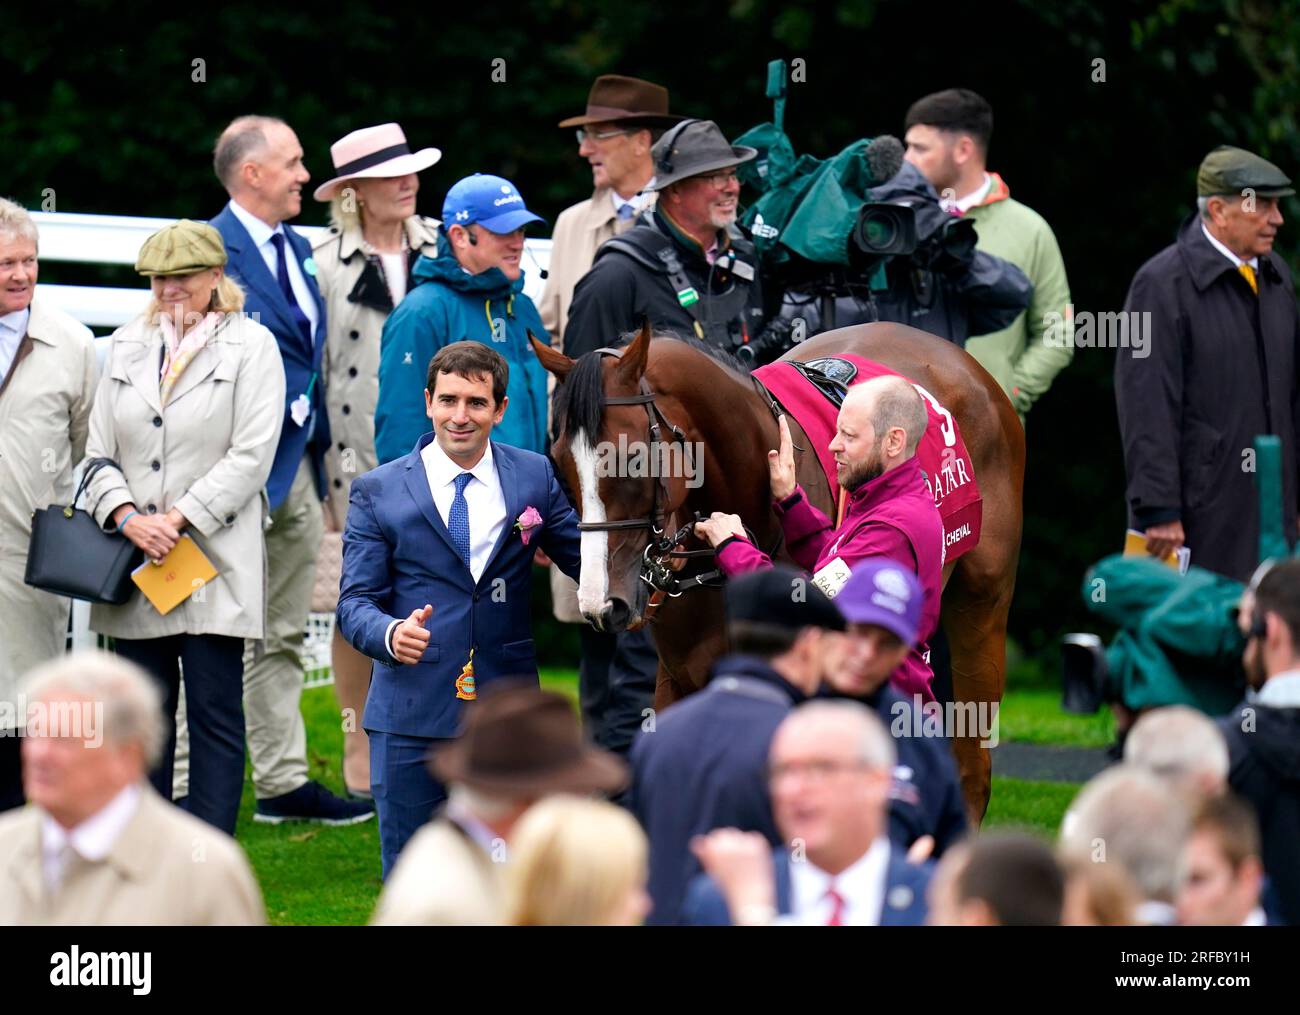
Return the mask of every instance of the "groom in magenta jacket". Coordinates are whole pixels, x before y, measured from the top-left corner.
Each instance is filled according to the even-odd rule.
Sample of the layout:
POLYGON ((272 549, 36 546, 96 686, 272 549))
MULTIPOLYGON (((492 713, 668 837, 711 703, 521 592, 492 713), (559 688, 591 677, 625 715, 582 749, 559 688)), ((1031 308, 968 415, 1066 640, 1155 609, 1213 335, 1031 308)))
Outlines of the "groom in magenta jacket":
POLYGON ((409 454, 354 480, 344 535, 338 622, 346 641, 375 661, 362 725, 370 737, 372 790, 378 811, 385 878, 406 842, 446 797, 446 790, 428 772, 424 760, 437 742, 459 734, 462 712, 492 680, 524 677, 538 680, 531 626, 532 562, 539 546, 564 572, 576 578, 580 563, 577 518, 545 456, 490 440, 492 429, 508 410, 508 367, 503 357, 484 343, 463 341, 443 347, 430 363, 425 398, 434 433, 423 435, 409 454))

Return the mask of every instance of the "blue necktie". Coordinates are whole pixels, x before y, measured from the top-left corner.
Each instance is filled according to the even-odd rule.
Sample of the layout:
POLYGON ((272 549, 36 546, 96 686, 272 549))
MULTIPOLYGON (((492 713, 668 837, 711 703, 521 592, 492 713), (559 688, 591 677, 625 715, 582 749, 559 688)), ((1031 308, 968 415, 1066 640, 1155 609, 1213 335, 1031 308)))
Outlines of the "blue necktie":
POLYGON ((285 249, 285 236, 279 231, 272 234, 271 239, 277 253, 277 280, 290 308, 292 318, 297 325, 308 347, 313 345, 310 321, 295 296, 289 275, 285 249))
POLYGON ((465 472, 455 478, 455 494, 451 506, 448 519, 448 528, 453 542, 467 568, 470 568, 470 533, 467 503, 464 496, 464 488, 472 478, 472 474, 465 472))
POLYGON ((626 202, 619 206, 616 213, 617 218, 621 221, 625 221, 633 218, 636 214, 636 207, 630 202, 626 202))

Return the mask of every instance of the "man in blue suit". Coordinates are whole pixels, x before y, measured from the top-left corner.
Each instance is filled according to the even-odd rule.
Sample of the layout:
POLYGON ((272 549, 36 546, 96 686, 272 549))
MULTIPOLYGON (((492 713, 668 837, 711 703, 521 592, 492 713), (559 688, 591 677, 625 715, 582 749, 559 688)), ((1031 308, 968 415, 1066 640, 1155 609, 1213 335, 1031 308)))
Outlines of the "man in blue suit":
POLYGON ((403 846, 447 796, 444 788, 426 769, 425 760, 436 743, 459 735, 463 710, 488 683, 505 678, 538 678, 531 625, 531 568, 538 547, 575 579, 580 567, 578 520, 545 456, 490 440, 492 429, 507 412, 509 369, 505 359, 487 344, 466 340, 443 347, 429 364, 424 402, 434 432, 423 435, 410 453, 357 478, 352 485, 344 539, 338 622, 346 641, 375 661, 363 722, 370 739, 372 792, 378 808, 384 876, 388 874, 403 846))
POLYGON ((788 848, 772 849, 761 834, 722 828, 695 842, 695 851, 708 874, 699 875, 689 886, 683 906, 683 922, 696 925, 788 923, 831 926, 920 925, 925 919, 925 896, 931 872, 928 866, 912 864, 889 842, 887 813, 895 754, 893 738, 872 712, 858 702, 818 700, 796 707, 777 729, 770 752, 770 780, 773 809, 779 831, 788 848))
POLYGON ((369 818, 373 805, 339 799, 308 777, 305 726, 298 706, 305 677, 301 653, 323 524, 321 501, 326 491, 322 456, 331 441, 320 374, 326 339, 326 317, 308 241, 284 224, 301 213, 301 186, 310 179, 296 135, 281 119, 246 115, 233 121, 217 139, 213 169, 232 200, 210 223, 221 233, 228 256, 227 272, 246 290, 245 310, 273 332, 279 346, 286 379, 285 417, 267 486, 272 521, 267 533, 267 619, 264 643, 246 642, 244 657, 244 700, 247 736, 257 802, 254 820, 273 823, 294 819, 344 825, 369 818))

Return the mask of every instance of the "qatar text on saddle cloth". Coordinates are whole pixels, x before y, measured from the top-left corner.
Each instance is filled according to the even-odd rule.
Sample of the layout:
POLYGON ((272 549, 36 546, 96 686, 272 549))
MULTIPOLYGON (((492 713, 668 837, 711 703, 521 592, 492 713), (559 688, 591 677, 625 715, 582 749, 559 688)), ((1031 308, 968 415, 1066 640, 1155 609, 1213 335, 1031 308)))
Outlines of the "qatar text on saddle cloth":
MULTIPOLYGON (((929 424, 916 452, 944 526, 945 561, 951 561, 978 545, 982 518, 982 502, 971 459, 955 420, 928 390, 912 382, 927 405, 929 424)), ((777 361, 753 371, 776 399, 800 423, 815 449, 837 504, 842 504, 833 455, 828 448, 835 435, 836 409, 812 383, 787 362, 777 361)), ((857 367, 851 386, 885 374, 902 375, 877 362, 853 354, 843 353, 834 356, 857 367)))

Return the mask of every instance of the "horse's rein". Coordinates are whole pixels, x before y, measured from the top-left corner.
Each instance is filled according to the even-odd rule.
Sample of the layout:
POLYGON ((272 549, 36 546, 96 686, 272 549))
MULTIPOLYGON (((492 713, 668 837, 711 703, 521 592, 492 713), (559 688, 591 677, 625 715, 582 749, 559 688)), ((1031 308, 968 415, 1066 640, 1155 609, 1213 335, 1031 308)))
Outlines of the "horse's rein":
MULTIPOLYGON (((720 588, 725 584, 725 575, 719 567, 680 580, 676 577, 677 569, 667 565, 669 560, 685 561, 705 557, 717 557, 713 546, 695 550, 680 549, 698 523, 704 520, 700 512, 695 512, 695 520, 682 526, 673 534, 664 536, 668 515, 665 507, 671 498, 662 474, 656 482, 651 514, 648 518, 578 523, 579 531, 625 531, 646 528, 653 534, 643 553, 643 564, 640 577, 653 589, 639 627, 650 621, 665 598, 676 598, 693 587, 720 588)), ((675 442, 686 443, 683 431, 669 420, 657 404, 657 395, 642 374, 636 395, 605 395, 605 405, 640 405, 645 407, 652 446, 663 442, 663 429, 667 430, 675 442)), ((782 410, 763 383, 751 374, 749 379, 775 419, 779 420, 782 410)), ((625 350, 605 347, 595 350, 600 355, 621 359, 625 350)), ((742 522, 746 535, 755 546, 759 545, 756 535, 742 522)), ((768 556, 772 556, 781 543, 779 536, 768 556)))

